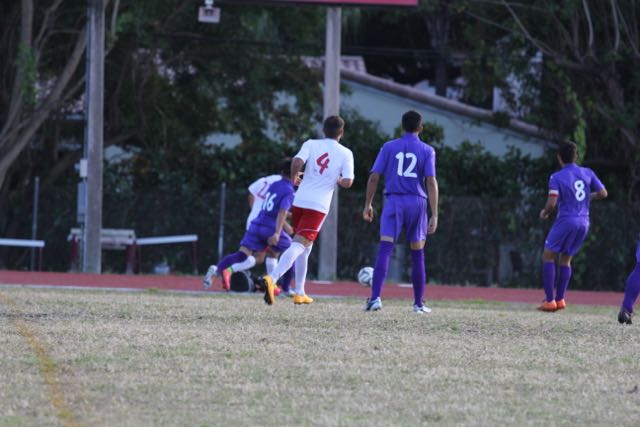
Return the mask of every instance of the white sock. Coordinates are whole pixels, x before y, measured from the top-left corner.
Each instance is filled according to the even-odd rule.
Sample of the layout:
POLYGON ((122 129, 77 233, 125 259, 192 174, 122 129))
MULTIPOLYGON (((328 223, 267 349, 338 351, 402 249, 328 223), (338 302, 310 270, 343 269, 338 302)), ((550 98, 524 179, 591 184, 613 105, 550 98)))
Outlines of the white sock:
POLYGON ((290 269, 296 259, 301 254, 305 251, 305 246, 295 240, 288 249, 284 251, 272 272, 269 276, 273 279, 274 283, 283 275, 290 269))
POLYGON ((238 263, 233 264, 232 263, 231 268, 233 272, 237 272, 247 270, 252 268, 256 263, 256 261, 254 257, 250 255, 245 261, 238 263))
POLYGON ((308 258, 311 252, 313 244, 305 248, 304 252, 295 260, 295 293, 298 295, 305 295, 305 286, 308 264, 308 258))
POLYGON ((267 274, 270 275, 274 269, 277 263, 277 258, 270 257, 266 257, 265 259, 265 263, 267 274))

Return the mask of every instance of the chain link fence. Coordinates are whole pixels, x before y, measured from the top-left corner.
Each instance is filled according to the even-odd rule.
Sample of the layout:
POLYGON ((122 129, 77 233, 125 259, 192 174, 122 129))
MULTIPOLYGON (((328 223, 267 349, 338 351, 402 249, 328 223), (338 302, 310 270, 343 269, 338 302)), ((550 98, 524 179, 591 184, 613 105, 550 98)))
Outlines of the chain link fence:
MULTIPOLYGON (((427 239, 426 258, 429 281, 435 283, 536 287, 540 286, 540 260, 544 239, 552 222, 541 222, 537 217, 541 204, 529 205, 525 199, 495 199, 476 197, 445 197, 441 199, 438 232, 427 239)), ((191 191, 148 191, 104 194, 103 227, 134 229, 138 237, 194 233, 198 235, 199 272, 205 271, 208 265, 218 261, 220 213, 220 188, 200 195, 191 191)), ((592 204, 591 228, 588 238, 573 263, 574 274, 571 287, 575 289, 623 289, 625 278, 634 265, 635 238, 640 230, 640 217, 630 207, 617 203, 605 201, 592 204)), ((382 198, 377 196, 377 217, 373 224, 363 221, 361 215, 365 193, 343 189, 339 194, 338 257, 338 278, 354 280, 360 267, 374 265, 379 235, 379 216, 382 198)), ((40 233, 38 238, 45 240, 44 265, 45 270, 68 271, 70 264, 70 247, 67 237, 71 228, 77 225, 75 215, 76 195, 72 193, 52 192, 41 196, 40 233)), ((246 189, 227 188, 223 243, 224 254, 237 250, 245 228, 245 221, 249 211, 246 189)), ((173 272, 192 273, 191 246, 187 244, 145 246, 142 251, 141 272, 151 273, 155 264, 166 261, 173 272)), ((408 245, 402 239, 397 245, 391 262, 389 279, 399 281, 410 281, 410 259, 408 245)), ((28 269, 30 251, 16 248, 9 250, 5 249, 1 252, 4 264, 9 268, 28 269)), ((105 251, 103 255, 103 272, 124 273, 126 260, 125 251, 105 251)), ((318 270, 318 249, 310 257, 309 276, 314 278, 318 270)), ((30 217, 25 216, 24 229, 29 231, 30 217)))

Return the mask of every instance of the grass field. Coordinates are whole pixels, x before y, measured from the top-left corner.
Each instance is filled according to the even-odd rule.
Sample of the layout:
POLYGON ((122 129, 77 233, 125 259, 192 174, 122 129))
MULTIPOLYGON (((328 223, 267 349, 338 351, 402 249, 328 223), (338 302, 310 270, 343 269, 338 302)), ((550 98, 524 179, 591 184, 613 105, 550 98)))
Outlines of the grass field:
POLYGON ((382 313, 362 313, 360 299, 323 299, 310 306, 294 307, 290 299, 279 299, 274 307, 266 307, 257 296, 199 295, 0 288, 0 426, 234 426, 329 425, 333 426, 504 425, 637 425, 640 421, 640 325, 622 326, 615 321, 616 308, 571 307, 563 312, 548 314, 536 312, 532 306, 481 302, 434 302, 431 315, 415 315, 410 308, 411 301, 386 300, 382 313))

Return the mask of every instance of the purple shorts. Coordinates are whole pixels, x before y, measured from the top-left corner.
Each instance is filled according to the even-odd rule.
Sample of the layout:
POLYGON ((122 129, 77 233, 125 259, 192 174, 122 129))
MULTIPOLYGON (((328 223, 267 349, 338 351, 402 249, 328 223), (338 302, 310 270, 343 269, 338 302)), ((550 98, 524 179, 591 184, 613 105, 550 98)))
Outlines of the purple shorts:
POLYGON ((589 222, 588 218, 559 218, 554 223, 545 241, 545 248, 557 253, 573 256, 578 252, 587 235, 589 228, 589 222))
MULTIPOLYGON (((249 228, 246 232, 240 243, 240 245, 245 247, 253 251, 260 252, 265 250, 269 246, 268 239, 274 234, 274 227, 257 224, 252 222, 249 228)), ((292 241, 290 236, 286 232, 282 231, 277 245, 271 247, 275 253, 282 253, 290 246, 292 241)))
POLYGON ((428 225, 427 214, 427 200, 420 196, 406 195, 387 195, 385 199, 384 205, 381 217, 380 232, 380 236, 391 236, 396 242, 401 232, 404 227, 406 234, 407 242, 417 242, 426 240, 426 233, 428 225))
POLYGON ((640 243, 639 241, 636 251, 636 257, 637 263, 640 263, 640 243))

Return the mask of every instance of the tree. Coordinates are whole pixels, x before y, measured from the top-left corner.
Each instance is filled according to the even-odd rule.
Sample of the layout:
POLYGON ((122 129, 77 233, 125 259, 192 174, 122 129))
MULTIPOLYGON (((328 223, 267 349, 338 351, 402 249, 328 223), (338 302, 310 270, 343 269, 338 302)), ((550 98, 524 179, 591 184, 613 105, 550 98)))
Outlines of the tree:
POLYGON ((584 152, 591 152, 591 164, 610 165, 623 165, 628 173, 627 195, 630 201, 640 202, 640 102, 640 79, 636 76, 640 62, 640 8, 635 1, 592 1, 586 0, 563 2, 540 0, 526 3, 506 0, 495 1, 471 0, 468 13, 483 23, 488 23, 499 29, 517 45, 542 52, 545 59, 546 103, 538 113, 542 115, 542 124, 559 130, 563 136, 575 139, 584 152), (566 118, 568 112, 572 117, 572 130, 560 127, 557 118, 566 118))
MULTIPOLYGON (((313 133, 320 114, 320 75, 306 68, 299 59, 300 53, 315 54, 321 50, 323 36, 322 15, 319 9, 225 6, 222 22, 218 25, 199 24, 196 19, 197 5, 189 0, 123 2, 109 1, 105 85, 105 147, 116 145, 140 158, 136 164, 142 168, 134 183, 141 190, 165 178, 178 167, 184 167, 200 190, 216 185, 214 180, 243 177, 252 171, 241 172, 224 163, 225 156, 203 156, 207 135, 214 133, 237 133, 243 142, 241 151, 250 156, 261 145, 302 138, 313 133), (205 172, 196 180, 195 171, 205 172), (201 168, 205 161, 213 162, 201 168)), ((59 191, 74 195, 77 176, 72 167, 82 155, 83 121, 82 95, 84 87, 84 53, 86 42, 86 0, 40 2, 24 1, 13 4, 2 2, 0 56, 8 59, 0 64, 0 236, 24 235, 24 219, 29 217, 31 201, 27 189, 34 175, 41 176, 41 194, 59 191)), ((73 212, 76 203, 71 199, 64 212, 73 212)))

